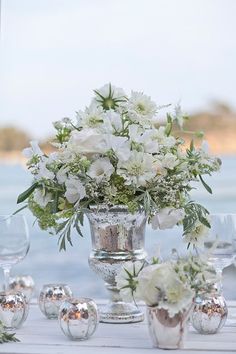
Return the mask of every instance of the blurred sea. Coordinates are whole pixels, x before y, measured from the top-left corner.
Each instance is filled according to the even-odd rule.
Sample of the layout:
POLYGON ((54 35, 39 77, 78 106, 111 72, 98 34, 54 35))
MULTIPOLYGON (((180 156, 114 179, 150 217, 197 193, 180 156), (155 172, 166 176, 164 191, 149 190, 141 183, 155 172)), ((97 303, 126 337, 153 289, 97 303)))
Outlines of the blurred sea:
MULTIPOLYGON (((87 260, 91 247, 88 223, 86 221, 83 232, 85 236, 82 238, 75 233, 73 235, 73 247, 68 246, 67 252, 58 252, 57 237, 49 234, 40 230, 34 221, 34 217, 27 211, 25 214, 27 218, 29 226, 31 239, 31 246, 28 254, 24 261, 14 266, 12 270, 12 275, 29 274, 33 277, 36 283, 36 295, 43 284, 51 282, 64 282, 70 285, 73 291, 79 296, 88 296, 96 298, 104 298, 106 295, 102 281, 90 270, 87 260)), ((205 180, 207 181, 213 189, 213 195, 208 194, 202 186, 196 185, 197 189, 193 191, 192 195, 194 199, 206 206, 211 213, 236 213, 236 156, 222 157, 222 168, 220 172, 205 180)), ((27 170, 20 165, 0 164, 0 214, 9 214, 15 211, 18 207, 16 203, 17 196, 28 187, 31 181, 31 177, 27 170)), ((153 231, 148 225, 146 235, 146 248, 150 256, 155 254, 155 250, 159 249, 163 258, 167 257, 173 247, 177 248, 180 253, 184 253, 186 248, 181 239, 181 228, 177 227, 171 230, 159 231, 153 231)), ((236 270, 233 265, 225 270, 224 275, 224 292, 226 297, 232 299, 236 299, 236 270)), ((0 278, 1 284, 3 279, 1 271, 0 278)))

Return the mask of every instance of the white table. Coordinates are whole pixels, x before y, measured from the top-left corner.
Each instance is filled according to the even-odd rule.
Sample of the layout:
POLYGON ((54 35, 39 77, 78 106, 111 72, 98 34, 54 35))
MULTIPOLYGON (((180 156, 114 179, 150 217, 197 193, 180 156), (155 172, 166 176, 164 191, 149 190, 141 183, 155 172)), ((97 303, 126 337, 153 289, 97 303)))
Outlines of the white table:
MULTIPOLYGON (((88 340, 80 342, 67 339, 60 330, 57 320, 48 320, 41 314, 36 303, 32 303, 29 316, 22 328, 17 331, 17 337, 22 341, 19 343, 9 343, 0 345, 0 353, 21 354, 80 354, 119 354, 150 354, 155 352, 167 354, 167 351, 153 348, 149 336, 146 322, 134 324, 104 324, 100 323, 97 330, 93 336, 88 340)), ((229 318, 224 328, 217 335, 200 335, 190 328, 190 332, 185 345, 185 349, 174 352, 183 354, 227 353, 236 353, 236 326, 231 326, 233 316, 236 323, 236 302, 229 302, 229 318)))

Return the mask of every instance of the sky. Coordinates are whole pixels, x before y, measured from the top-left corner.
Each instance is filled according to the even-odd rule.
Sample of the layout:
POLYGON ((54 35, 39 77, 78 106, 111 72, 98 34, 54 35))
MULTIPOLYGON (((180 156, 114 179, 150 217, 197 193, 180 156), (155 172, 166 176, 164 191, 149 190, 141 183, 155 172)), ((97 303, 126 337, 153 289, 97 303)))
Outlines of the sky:
POLYGON ((236 108, 236 96, 235 92, 236 80, 236 0, 80 0, 2 0, 2 10, 0 56, 0 125, 15 125, 26 130, 35 138, 44 138, 52 133, 52 122, 67 116, 74 118, 76 110, 82 109, 88 104, 93 94, 93 89, 98 88, 109 82, 119 87, 123 87, 128 94, 131 90, 142 91, 149 95, 159 104, 175 103, 180 100, 184 110, 191 112, 207 109, 213 100, 223 101, 236 108))

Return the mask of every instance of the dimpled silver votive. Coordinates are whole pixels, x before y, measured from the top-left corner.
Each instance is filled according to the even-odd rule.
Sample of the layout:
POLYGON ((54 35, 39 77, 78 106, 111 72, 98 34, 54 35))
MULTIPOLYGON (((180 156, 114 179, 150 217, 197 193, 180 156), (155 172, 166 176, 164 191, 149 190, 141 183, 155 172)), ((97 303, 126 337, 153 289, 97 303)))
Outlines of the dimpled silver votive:
POLYGON ((11 290, 18 291, 24 294, 28 302, 32 296, 34 290, 35 284, 33 278, 29 275, 23 275, 21 276, 17 276, 10 278, 9 287, 11 290))
POLYGON ((191 318, 192 325, 199 333, 204 334, 214 334, 218 332, 224 325, 227 318, 228 311, 226 303, 224 298, 222 295, 212 294, 208 295, 204 294, 199 296, 195 299, 195 303, 191 318))
POLYGON ((97 306, 93 300, 89 298, 83 298, 73 299, 73 298, 67 300, 61 305, 59 315, 59 320, 60 326, 64 334, 73 340, 85 340, 89 338, 95 331, 99 322, 97 306))
POLYGON ((46 284, 41 291, 39 297, 39 301, 38 299, 40 309, 45 316, 49 319, 54 319, 58 318, 59 309, 61 304, 67 299, 71 297, 72 297, 72 293, 68 285, 64 284, 46 284))
POLYGON ((23 323, 26 319, 28 314, 28 305, 27 301, 25 297, 22 293, 18 292, 19 293, 7 292, 0 292, 0 320, 3 324, 4 328, 10 330, 19 328, 23 323))

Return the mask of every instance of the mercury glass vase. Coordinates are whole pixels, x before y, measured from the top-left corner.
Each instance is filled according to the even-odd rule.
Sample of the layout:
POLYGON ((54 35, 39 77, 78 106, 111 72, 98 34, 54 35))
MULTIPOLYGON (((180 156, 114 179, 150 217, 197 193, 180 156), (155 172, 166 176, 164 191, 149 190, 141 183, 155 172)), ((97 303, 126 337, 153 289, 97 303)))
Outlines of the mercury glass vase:
POLYGON ((157 306, 151 307, 147 306, 147 317, 149 332, 151 338, 154 346, 163 349, 179 349, 183 348, 185 338, 188 331, 188 321, 192 308, 191 304, 187 310, 177 314, 174 317, 170 317, 167 310, 163 309, 159 309, 157 306))
POLYGON ((90 225, 92 244, 92 252, 90 253, 89 262, 91 269, 103 279, 110 296, 110 300, 107 306, 99 310, 100 322, 111 323, 131 323, 143 321, 144 316, 134 303, 127 303, 122 300, 115 281, 116 276, 127 261, 143 261, 146 257, 146 253, 144 250, 144 245, 146 221, 146 217, 144 212, 139 212, 131 214, 125 206, 116 206, 112 207, 102 206, 91 207, 91 212, 87 214, 90 225))

